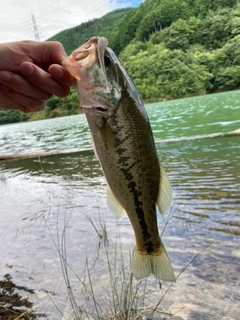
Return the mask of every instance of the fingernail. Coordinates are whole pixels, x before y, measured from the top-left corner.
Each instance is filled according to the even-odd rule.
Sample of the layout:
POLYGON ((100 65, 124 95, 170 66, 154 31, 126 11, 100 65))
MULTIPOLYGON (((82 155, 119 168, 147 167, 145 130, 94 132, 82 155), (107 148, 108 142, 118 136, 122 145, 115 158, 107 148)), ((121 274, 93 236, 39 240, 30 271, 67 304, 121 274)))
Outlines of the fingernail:
POLYGON ((1 71, 0 74, 0 81, 5 82, 9 81, 9 80, 11 76, 11 74, 10 73, 5 71, 1 71))

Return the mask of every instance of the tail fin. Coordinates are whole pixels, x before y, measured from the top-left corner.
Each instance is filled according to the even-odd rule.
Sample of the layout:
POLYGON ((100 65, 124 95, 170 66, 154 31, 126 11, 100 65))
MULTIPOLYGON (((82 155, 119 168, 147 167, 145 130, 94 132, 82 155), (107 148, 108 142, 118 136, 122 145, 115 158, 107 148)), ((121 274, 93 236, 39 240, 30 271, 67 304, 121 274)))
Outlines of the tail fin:
POLYGON ((172 266, 164 246, 162 243, 161 252, 158 254, 142 254, 135 247, 133 251, 132 262, 132 273, 135 278, 139 279, 147 277, 152 274, 157 278, 164 281, 175 282, 176 280, 172 266))

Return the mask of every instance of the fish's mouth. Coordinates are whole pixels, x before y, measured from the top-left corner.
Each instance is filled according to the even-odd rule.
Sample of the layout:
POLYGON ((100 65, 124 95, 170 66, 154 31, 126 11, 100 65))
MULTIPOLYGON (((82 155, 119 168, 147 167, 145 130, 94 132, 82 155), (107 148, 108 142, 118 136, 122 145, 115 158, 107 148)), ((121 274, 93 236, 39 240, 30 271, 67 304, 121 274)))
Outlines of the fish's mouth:
POLYGON ((103 113, 107 112, 109 109, 107 108, 100 107, 96 107, 95 109, 103 113))
POLYGON ((94 107, 99 113, 106 113, 119 100, 121 93, 117 81, 114 80, 112 76, 112 64, 111 51, 107 46, 109 41, 103 37, 92 37, 77 49, 70 54, 70 56, 62 61, 62 66, 66 68, 76 79, 78 95, 81 103, 84 108, 94 107))
POLYGON ((82 67, 87 68, 94 64, 97 58, 97 53, 96 49, 97 43, 97 38, 95 37, 90 39, 85 43, 71 53, 68 58, 64 59, 61 63, 62 66, 66 68, 69 72, 71 74, 79 81, 82 77, 82 73, 81 69, 84 68, 82 67))
POLYGON ((100 65, 100 69, 101 69, 105 84, 104 86, 107 93, 111 91, 111 86, 107 78, 106 70, 105 65, 105 51, 107 47, 108 43, 107 39, 103 37, 92 37, 86 42, 78 48, 71 53, 69 57, 65 59, 61 62, 62 66, 66 68, 77 80, 81 80, 85 76, 82 68, 86 69, 90 67, 98 60, 100 65))

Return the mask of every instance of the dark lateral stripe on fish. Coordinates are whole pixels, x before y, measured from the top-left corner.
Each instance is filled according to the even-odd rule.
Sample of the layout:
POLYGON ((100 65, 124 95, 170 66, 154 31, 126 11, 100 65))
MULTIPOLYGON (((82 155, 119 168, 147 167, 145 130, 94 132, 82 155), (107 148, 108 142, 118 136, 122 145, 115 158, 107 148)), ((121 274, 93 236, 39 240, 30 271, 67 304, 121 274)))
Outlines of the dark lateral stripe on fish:
MULTIPOLYGON (((139 200, 139 196, 141 196, 142 192, 136 189, 136 182, 133 181, 134 178, 132 173, 131 170, 134 166, 136 162, 134 161, 135 162, 130 165, 127 161, 130 157, 124 156, 123 153, 128 150, 125 148, 121 148, 116 149, 117 154, 118 152, 119 158, 118 162, 128 168, 121 168, 121 170, 124 175, 126 180, 129 181, 128 186, 128 187, 133 195, 136 211, 138 217, 139 223, 142 229, 142 234, 144 242, 145 245, 148 253, 154 252, 153 251, 153 243, 148 240, 152 237, 148 231, 148 227, 145 219, 144 212, 142 207, 143 203, 139 200)), ((126 138, 122 140, 118 138, 119 141, 124 141, 128 139, 128 137, 124 137, 126 138)))
MULTIPOLYGON (((143 205, 142 201, 139 200, 139 196, 143 195, 142 194, 142 192, 136 189, 136 182, 132 181, 129 183, 128 184, 128 188, 129 188, 131 193, 133 194, 136 212, 138 217, 139 223, 142 229, 142 233, 144 241, 144 242, 150 239, 151 237, 150 233, 148 231, 148 227, 145 219, 144 212, 142 206, 143 205)), ((151 248, 153 246, 152 242, 151 244, 151 248)), ((149 242, 148 242, 149 244, 151 243, 149 242)))
POLYGON ((133 175, 132 174, 129 170, 127 167, 127 169, 121 168, 121 170, 123 173, 127 181, 131 181, 133 179, 133 175))
MULTIPOLYGON (((128 150, 125 148, 119 148, 115 150, 117 151, 116 152, 120 155, 126 151, 128 150)), ((120 159, 121 159, 121 158, 120 157, 120 159)))
POLYGON ((121 156, 118 161, 118 163, 122 165, 123 166, 129 166, 128 160, 129 161, 131 159, 130 156, 121 156))
POLYGON ((116 136, 115 141, 116 141, 116 145, 120 145, 124 143, 129 139, 129 135, 124 136, 126 137, 120 138, 116 136))

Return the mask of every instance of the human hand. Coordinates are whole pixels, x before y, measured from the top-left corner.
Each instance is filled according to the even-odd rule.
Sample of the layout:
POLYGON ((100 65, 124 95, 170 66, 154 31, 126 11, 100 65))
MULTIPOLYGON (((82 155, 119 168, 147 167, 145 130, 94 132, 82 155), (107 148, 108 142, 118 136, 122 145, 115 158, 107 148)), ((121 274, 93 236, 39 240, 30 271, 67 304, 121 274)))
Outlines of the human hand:
POLYGON ((41 111, 53 94, 59 97, 66 97, 70 91, 70 87, 73 83, 74 79, 66 69, 58 64, 67 57, 64 49, 61 43, 57 42, 46 42, 24 41, 0 44, 0 107, 8 109, 13 109, 20 110, 24 112, 41 111))

